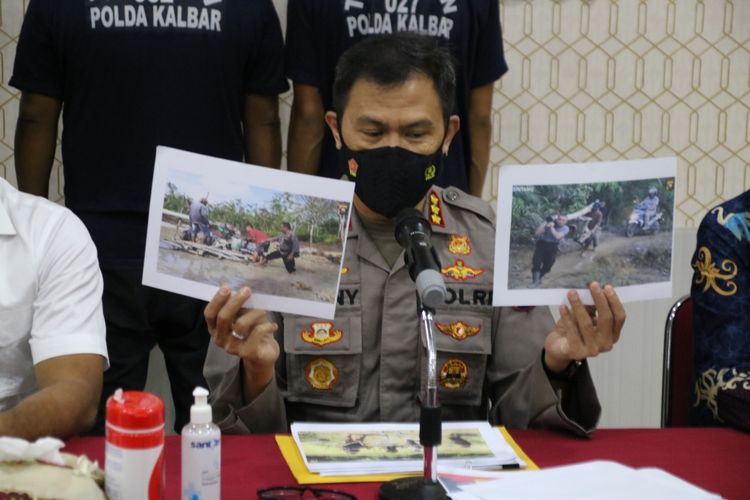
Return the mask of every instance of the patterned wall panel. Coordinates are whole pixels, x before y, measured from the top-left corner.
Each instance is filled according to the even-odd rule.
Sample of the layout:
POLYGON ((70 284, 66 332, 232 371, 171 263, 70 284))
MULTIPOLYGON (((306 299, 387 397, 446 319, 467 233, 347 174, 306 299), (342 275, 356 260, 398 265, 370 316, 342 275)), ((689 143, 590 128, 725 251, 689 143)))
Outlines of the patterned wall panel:
POLYGON ((485 186, 485 197, 496 197, 496 175, 502 164, 597 161, 667 156, 678 156, 681 183, 677 195, 676 224, 689 227, 697 225, 707 208, 750 187, 748 168, 750 164, 750 2, 743 0, 617 0, 565 1, 503 0, 500 7, 510 71, 497 86, 493 117, 492 184, 485 186))
MULTIPOLYGON (((677 225, 690 227, 698 223, 707 208, 750 187, 750 0, 501 0, 501 16, 510 71, 497 85, 494 102, 491 174, 485 187, 485 198, 495 199, 497 171, 504 164, 612 160, 677 155, 682 182, 677 193, 677 225)), ((0 11, 0 175, 15 183, 12 146, 18 109, 18 93, 6 84, 10 78, 18 34, 27 0, 1 0, 0 11)), ((58 153, 51 181, 50 197, 62 203, 62 167, 58 153)), ((292 96, 285 94, 281 101, 282 126, 286 129, 292 96)), ((282 21, 285 17, 285 0, 274 0, 282 21)))

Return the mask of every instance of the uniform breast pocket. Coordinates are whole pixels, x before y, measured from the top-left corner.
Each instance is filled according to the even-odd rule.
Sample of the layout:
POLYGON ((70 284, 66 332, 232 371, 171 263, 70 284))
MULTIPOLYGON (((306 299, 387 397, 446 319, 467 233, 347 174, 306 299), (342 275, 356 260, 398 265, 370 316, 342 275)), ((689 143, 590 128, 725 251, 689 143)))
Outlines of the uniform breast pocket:
POLYGON ((491 335, 491 312, 484 313, 476 310, 450 310, 446 311, 437 311, 435 318, 437 358, 437 370, 439 397, 442 403, 448 405, 457 405, 480 406, 482 402, 483 386, 488 357, 492 354, 491 335))
POLYGON ((339 407, 353 407, 357 400, 361 367, 362 343, 360 317, 340 317, 332 321, 301 317, 285 318, 285 325, 292 325, 293 329, 285 328, 284 346, 286 355, 287 400, 339 407))

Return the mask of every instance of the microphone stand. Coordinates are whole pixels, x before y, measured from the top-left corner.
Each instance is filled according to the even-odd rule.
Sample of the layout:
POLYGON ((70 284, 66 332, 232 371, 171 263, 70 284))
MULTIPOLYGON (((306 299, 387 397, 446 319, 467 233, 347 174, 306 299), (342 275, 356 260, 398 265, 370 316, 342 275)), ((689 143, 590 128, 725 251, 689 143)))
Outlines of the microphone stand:
POLYGON ((447 494, 437 480, 437 448, 441 442, 441 410, 438 397, 437 376, 437 356, 435 342, 434 310, 424 305, 417 293, 417 300, 420 322, 420 336, 426 348, 426 355, 425 360, 427 377, 422 382, 419 434, 420 442, 423 448, 423 476, 402 478, 386 482, 381 485, 379 492, 379 498, 383 500, 418 499, 430 500, 435 499, 448 499, 447 494))

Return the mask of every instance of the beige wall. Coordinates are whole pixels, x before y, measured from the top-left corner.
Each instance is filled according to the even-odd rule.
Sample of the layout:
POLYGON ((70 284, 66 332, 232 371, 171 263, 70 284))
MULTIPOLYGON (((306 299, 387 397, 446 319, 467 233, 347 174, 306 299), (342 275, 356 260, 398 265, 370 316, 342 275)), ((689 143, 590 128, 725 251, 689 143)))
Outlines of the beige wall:
MULTIPOLYGON (((510 72, 495 86, 491 176, 485 186, 484 197, 491 200, 496 196, 497 171, 503 164, 573 162, 673 156, 679 157, 676 221, 678 226, 675 274, 675 298, 688 290, 690 270, 689 261, 695 226, 710 206, 750 188, 750 0, 502 0, 501 16, 510 72)), ((591 364, 605 409, 602 424, 610 426, 650 426, 658 424, 663 323, 670 300, 628 305, 629 320, 617 351, 591 364)), ((19 95, 8 86, 25 0, 0 0, 0 175, 15 183, 12 148, 19 95)), ((51 182, 51 197, 62 202, 61 171, 59 161, 51 182)), ((283 127, 288 123, 290 95, 284 95, 281 108, 283 127)), ((274 0, 283 21, 286 1, 274 0)))

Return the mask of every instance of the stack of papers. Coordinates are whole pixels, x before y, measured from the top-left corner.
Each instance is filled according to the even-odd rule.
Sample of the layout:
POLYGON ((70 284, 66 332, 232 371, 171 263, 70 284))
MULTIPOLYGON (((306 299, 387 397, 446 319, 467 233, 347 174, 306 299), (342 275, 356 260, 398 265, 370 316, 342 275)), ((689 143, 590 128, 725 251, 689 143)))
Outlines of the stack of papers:
POLYGON ((710 493, 660 469, 652 468, 635 469, 613 461, 594 461, 546 469, 532 473, 505 475, 497 480, 471 481, 446 483, 441 480, 453 500, 494 500, 500 498, 511 498, 515 500, 541 500, 553 498, 557 500, 629 500, 633 499, 646 500, 678 499, 683 500, 720 500, 720 496, 710 493))
MULTIPOLYGON (((291 429, 293 438, 308 471, 324 476, 333 475, 337 476, 406 473, 423 471, 423 451, 419 441, 419 427, 417 423, 327 424, 317 424, 301 423, 292 425, 291 429)), ((438 465, 468 468, 526 468, 527 464, 516 452, 497 429, 493 428, 485 421, 477 422, 448 422, 442 424, 442 442, 438 449, 438 465)))

